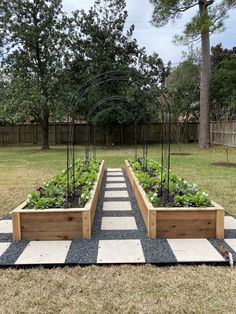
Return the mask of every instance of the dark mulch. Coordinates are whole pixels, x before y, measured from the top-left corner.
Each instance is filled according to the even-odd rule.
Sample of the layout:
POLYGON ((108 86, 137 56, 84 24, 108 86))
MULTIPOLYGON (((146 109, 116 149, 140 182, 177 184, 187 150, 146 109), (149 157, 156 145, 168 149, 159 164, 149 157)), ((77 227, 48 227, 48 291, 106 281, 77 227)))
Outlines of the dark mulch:
POLYGON ((171 155, 176 155, 177 157, 177 155, 181 156, 185 156, 192 155, 191 153, 177 153, 173 152, 175 153, 171 153, 171 155))
POLYGON ((236 163, 232 163, 222 162, 213 162, 215 163, 211 163, 211 165, 217 166, 232 167, 236 167, 236 163))

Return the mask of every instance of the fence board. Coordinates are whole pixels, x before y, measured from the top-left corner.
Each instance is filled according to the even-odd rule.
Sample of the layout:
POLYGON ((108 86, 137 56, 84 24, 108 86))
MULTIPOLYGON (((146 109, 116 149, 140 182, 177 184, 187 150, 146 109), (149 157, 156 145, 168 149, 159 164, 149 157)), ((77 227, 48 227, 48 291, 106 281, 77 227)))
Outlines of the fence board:
MULTIPOLYGON (((0 145, 40 145, 42 142, 42 133, 40 125, 36 124, 20 124, 16 125, 0 126, 0 145)), ((87 128, 85 124, 77 123, 75 126, 75 144, 80 145, 85 145, 87 141, 87 137, 89 137, 91 146, 94 141, 94 132, 96 135, 96 145, 105 145, 106 140, 105 131, 103 128, 96 126, 97 127, 90 126, 89 133, 87 136, 87 128)), ((178 142, 180 138, 182 142, 190 142, 197 141, 198 135, 198 123, 188 123, 187 130, 185 125, 181 123, 182 124, 171 124, 171 132, 170 136, 171 142, 178 142), (180 136, 176 136, 179 131, 180 136)), ((148 143, 160 143, 161 139, 161 123, 154 123, 156 124, 145 125, 137 125, 137 143, 141 144, 143 142, 145 135, 148 143)), ((131 144, 135 143, 135 129, 134 125, 127 126, 113 127, 110 133, 112 143, 116 145, 125 144, 131 144)), ((67 142, 67 134, 68 132, 66 123, 51 123, 49 126, 49 145, 65 145, 67 142)))
POLYGON ((214 144, 218 144, 232 147, 236 147, 236 121, 218 121, 214 122, 211 122, 210 131, 211 139, 211 143, 214 144))

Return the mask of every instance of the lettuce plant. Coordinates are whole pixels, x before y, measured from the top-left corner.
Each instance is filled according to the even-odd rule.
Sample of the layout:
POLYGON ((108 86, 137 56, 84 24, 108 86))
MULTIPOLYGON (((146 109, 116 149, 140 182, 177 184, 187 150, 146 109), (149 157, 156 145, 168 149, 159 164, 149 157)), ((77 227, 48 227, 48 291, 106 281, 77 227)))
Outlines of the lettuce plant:
POLYGON ((147 159, 147 166, 145 171, 143 170, 142 165, 142 160, 129 159, 129 162, 135 174, 141 185, 145 191, 150 201, 154 207, 206 207, 211 206, 210 200, 208 194, 205 192, 200 190, 196 184, 189 184, 185 179, 180 178, 174 173, 170 171, 169 180, 169 191, 167 185, 167 169, 163 168, 162 181, 161 178, 161 165, 156 161, 152 159, 147 159), (168 192, 168 197, 167 202, 165 196, 168 192))
POLYGON ((43 183, 43 185, 28 195, 27 200, 27 208, 41 209, 54 208, 69 208, 74 206, 79 207, 83 207, 90 198, 90 193, 96 180, 100 164, 100 161, 91 159, 86 165, 82 159, 78 159, 75 163, 75 172, 74 183, 72 187, 72 178, 73 174, 72 171, 72 167, 68 168, 68 174, 66 169, 61 173, 56 175, 49 181, 43 183), (72 203, 69 198, 68 201, 67 180, 67 175, 69 175, 70 181, 70 187, 69 185, 70 194, 72 195, 73 190, 73 186, 76 188, 76 204, 74 199, 72 203))

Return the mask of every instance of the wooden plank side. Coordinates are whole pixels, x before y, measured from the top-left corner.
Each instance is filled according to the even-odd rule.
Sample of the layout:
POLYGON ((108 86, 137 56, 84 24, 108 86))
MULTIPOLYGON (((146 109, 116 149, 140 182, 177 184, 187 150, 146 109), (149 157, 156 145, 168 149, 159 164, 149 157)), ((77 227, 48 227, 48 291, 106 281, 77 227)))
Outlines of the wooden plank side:
POLYGON ((156 238, 157 230, 157 226, 156 211, 153 211, 149 210, 148 213, 148 236, 151 238, 156 238))
POLYGON ((182 211, 180 207, 179 210, 180 211, 157 211, 158 213, 158 220, 179 220, 183 221, 188 220, 194 221, 195 220, 215 220, 215 211, 207 211, 197 210, 189 208, 189 211, 182 211))
MULTIPOLYGON (((170 215, 165 219, 159 219, 159 212, 157 212, 157 223, 156 227, 157 237, 162 238, 188 238, 215 237, 216 222, 214 217, 209 219, 205 219, 204 214, 197 218, 191 219, 191 214, 191 213, 184 212, 186 214, 190 214, 186 219, 176 219, 176 215, 171 219, 170 215)), ((163 217, 163 212, 161 214, 163 217)))
POLYGON ((82 212, 53 212, 55 213, 52 212, 42 211, 36 215, 33 213, 32 212, 28 213, 25 210, 22 214, 21 212, 21 218, 22 222, 28 222, 35 221, 41 223, 46 222, 55 223, 59 222, 57 223, 64 222, 62 223, 77 221, 81 221, 82 219, 82 212))
POLYGON ((72 213, 42 213, 35 215, 31 213, 25 213, 25 212, 21 214, 21 221, 22 239, 33 240, 46 240, 69 239, 78 239, 82 238, 83 234, 82 225, 82 212, 72 213))
POLYGON ((224 239, 224 211, 220 210, 217 210, 216 213, 216 238, 219 239, 224 239))
POLYGON ((90 219, 91 212, 89 211, 84 211, 82 215, 83 221, 82 225, 83 223, 82 229, 83 239, 91 239, 91 217, 90 219))
POLYGON ((134 190, 134 179, 132 175, 131 169, 129 165, 128 161, 125 161, 125 171, 131 185, 134 190))
POLYGON ((12 220, 13 236, 13 240, 18 241, 22 239, 21 228, 21 220, 20 213, 16 212, 13 212, 12 215, 12 220))

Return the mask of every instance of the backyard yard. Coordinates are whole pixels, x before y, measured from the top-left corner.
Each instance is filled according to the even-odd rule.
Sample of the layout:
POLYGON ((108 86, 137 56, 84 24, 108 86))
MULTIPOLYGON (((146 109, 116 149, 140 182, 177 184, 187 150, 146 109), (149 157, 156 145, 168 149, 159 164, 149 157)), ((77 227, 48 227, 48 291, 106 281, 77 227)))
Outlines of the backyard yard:
MULTIPOLYGON (((234 313, 236 305, 235 293, 236 289, 235 270, 231 271, 228 267, 194 266, 159 267, 147 265, 139 266, 121 265, 123 266, 91 266, 68 268, 70 267, 49 269, 38 268, 32 269, 0 269, 0 286, 1 290, 0 307, 0 313, 145 313, 234 313)), ((42 151, 39 147, 0 147, 0 216, 2 217, 23 201, 31 190, 39 186, 53 175, 65 168, 66 158, 66 147, 53 147, 48 151, 42 151)), ((236 168, 210 165, 215 162, 225 161, 225 153, 223 147, 215 146, 208 150, 201 150, 194 144, 182 145, 182 151, 191 155, 179 156, 173 155, 171 159, 171 169, 180 176, 208 191, 211 198, 223 206, 230 213, 236 216, 236 168)), ((100 146, 97 150, 97 157, 104 159, 108 167, 123 167, 124 160, 134 155, 134 149, 130 147, 117 147, 110 149, 100 146)), ((148 148, 149 156, 160 160, 160 146, 151 144, 148 148)), ((230 162, 236 162, 236 149, 230 149, 230 162)), ((77 147, 77 156, 83 155, 84 147, 77 147)), ((178 152, 178 146, 172 145, 171 152, 178 152)), ((142 155, 142 147, 139 147, 138 154, 142 155)))

